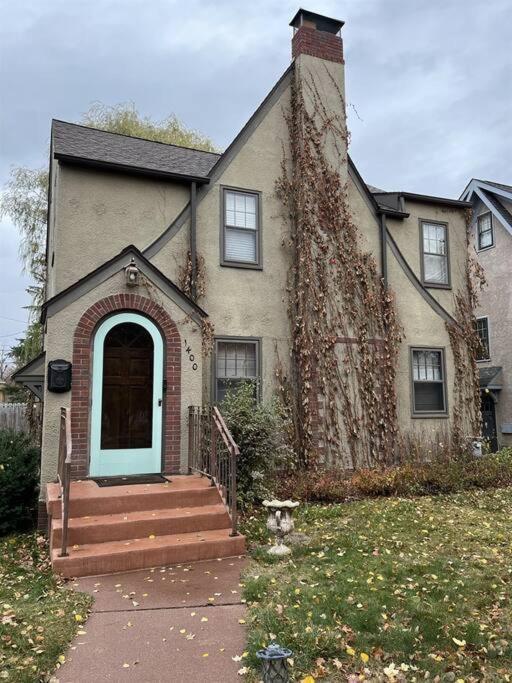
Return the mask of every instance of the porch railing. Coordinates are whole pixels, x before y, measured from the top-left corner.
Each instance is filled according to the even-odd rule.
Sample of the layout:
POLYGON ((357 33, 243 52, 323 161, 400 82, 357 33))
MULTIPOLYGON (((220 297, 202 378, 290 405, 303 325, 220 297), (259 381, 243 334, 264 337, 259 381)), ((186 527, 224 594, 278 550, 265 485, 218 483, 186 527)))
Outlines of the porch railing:
POLYGON ((209 478, 212 485, 216 486, 229 513, 232 525, 232 536, 238 535, 237 503, 237 484, 236 480, 237 460, 240 454, 239 448, 227 426, 218 408, 189 406, 189 425, 188 467, 190 472, 196 472, 209 478))
POLYGON ((58 466, 58 482, 60 486, 61 509, 62 529, 62 536, 60 556, 67 556, 67 545, 69 514, 70 482, 72 445, 70 417, 67 408, 61 406, 59 443, 58 466))

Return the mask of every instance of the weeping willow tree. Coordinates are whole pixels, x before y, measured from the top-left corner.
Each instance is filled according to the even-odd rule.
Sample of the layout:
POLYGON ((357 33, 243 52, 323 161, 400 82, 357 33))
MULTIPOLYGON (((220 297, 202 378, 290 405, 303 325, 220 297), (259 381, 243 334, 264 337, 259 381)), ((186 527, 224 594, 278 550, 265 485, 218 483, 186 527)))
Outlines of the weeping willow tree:
MULTIPOLYGON (((0 199, 0 217, 8 217, 20 233, 20 256, 24 272, 30 276, 32 283, 27 290, 31 297, 29 324, 25 335, 11 351, 16 367, 21 367, 37 356, 42 348, 42 333, 39 321, 39 312, 45 296, 46 268, 46 242, 48 169, 33 169, 25 167, 13 167, 0 199)), ((141 116, 133 103, 123 103, 111 106, 96 102, 82 116, 80 123, 94 128, 181 146, 192 147, 207 151, 216 151, 213 142, 203 134, 187 127, 173 114, 160 121, 154 121, 148 117, 141 116)))

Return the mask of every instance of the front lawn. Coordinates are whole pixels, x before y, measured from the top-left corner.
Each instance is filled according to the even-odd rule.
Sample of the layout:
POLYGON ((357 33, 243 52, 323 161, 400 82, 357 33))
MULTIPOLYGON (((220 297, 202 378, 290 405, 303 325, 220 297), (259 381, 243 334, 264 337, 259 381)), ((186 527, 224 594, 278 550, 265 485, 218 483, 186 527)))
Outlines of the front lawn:
POLYGON ((28 683, 48 680, 59 661, 63 661, 63 654, 75 633, 83 626, 91 600, 90 596, 66 589, 61 581, 52 574, 45 540, 32 533, 0 539, 0 679, 11 682, 28 683))
POLYGON ((255 651, 274 640, 293 649, 293 681, 311 676, 336 681, 430 680, 445 681, 512 681, 512 613, 509 594, 512 575, 512 488, 413 499, 382 498, 339 505, 300 507, 296 515, 296 529, 312 538, 308 545, 295 546, 290 560, 274 561, 258 545, 268 542, 264 514, 247 520, 244 531, 254 546, 253 559, 245 578, 245 597, 249 606, 249 644, 246 665, 258 669, 255 651))

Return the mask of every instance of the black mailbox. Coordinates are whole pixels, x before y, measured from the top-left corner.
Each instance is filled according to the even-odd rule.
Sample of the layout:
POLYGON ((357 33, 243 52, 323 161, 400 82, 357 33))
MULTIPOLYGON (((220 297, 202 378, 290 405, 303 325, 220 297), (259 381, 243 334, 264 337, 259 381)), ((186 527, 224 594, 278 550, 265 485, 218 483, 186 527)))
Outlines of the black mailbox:
POLYGON ((48 378, 47 385, 49 391, 57 393, 65 392, 71 389, 72 364, 70 362, 60 359, 59 359, 48 362, 48 378))

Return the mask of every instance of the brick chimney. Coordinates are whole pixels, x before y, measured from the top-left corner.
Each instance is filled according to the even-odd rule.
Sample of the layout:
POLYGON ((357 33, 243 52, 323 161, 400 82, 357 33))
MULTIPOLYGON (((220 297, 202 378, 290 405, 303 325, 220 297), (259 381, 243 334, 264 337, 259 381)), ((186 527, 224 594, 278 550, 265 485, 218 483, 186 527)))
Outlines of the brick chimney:
POLYGON ((333 62, 343 64, 343 45, 340 32, 345 22, 304 10, 300 8, 290 23, 294 30, 292 41, 292 58, 295 59, 301 55, 307 55, 333 62))

